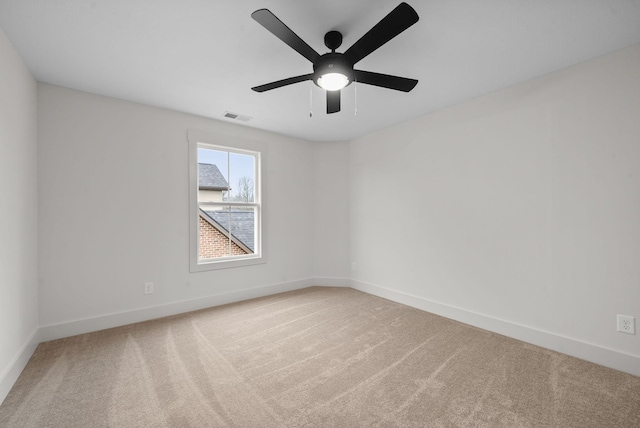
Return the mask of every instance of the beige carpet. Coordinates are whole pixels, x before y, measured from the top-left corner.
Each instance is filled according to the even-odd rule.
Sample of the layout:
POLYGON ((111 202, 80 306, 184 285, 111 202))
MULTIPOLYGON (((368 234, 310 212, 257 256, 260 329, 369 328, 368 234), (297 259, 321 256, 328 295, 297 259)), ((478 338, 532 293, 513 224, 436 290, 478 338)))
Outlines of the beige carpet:
POLYGON ((44 343, 40 345, 0 409, 0 427, 435 427, 640 427, 640 382, 639 378, 465 325, 350 289, 312 288, 44 343))

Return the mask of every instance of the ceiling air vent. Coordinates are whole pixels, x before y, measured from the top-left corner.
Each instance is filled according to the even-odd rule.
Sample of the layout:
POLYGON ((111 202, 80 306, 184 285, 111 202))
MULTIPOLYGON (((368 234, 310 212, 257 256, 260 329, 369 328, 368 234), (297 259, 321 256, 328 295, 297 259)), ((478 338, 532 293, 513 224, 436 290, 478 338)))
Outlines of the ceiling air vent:
POLYGON ((226 111, 223 116, 224 117, 228 119, 237 120, 241 121, 246 122, 250 121, 252 118, 248 116, 242 115, 236 113, 226 111))

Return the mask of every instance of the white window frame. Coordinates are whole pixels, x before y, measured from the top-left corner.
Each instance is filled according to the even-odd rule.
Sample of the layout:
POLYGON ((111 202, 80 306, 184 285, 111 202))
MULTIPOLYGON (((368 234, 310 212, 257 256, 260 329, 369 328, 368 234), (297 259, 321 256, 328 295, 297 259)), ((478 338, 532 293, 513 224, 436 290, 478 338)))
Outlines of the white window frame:
MULTIPOLYGON (((265 174, 267 158, 266 144, 260 142, 225 136, 215 135, 200 131, 188 130, 189 156, 189 236, 189 249, 190 271, 196 272, 255 265, 266 263, 266 232, 264 227, 265 221, 265 197, 266 179, 265 174), (254 253, 240 256, 233 256, 199 260, 199 214, 198 191, 198 148, 205 148, 243 154, 250 154, 256 156, 254 184, 254 203, 248 205, 255 207, 256 223, 254 253)), ((232 202, 224 202, 220 204, 228 206, 241 205, 246 206, 247 204, 240 204, 232 202)))

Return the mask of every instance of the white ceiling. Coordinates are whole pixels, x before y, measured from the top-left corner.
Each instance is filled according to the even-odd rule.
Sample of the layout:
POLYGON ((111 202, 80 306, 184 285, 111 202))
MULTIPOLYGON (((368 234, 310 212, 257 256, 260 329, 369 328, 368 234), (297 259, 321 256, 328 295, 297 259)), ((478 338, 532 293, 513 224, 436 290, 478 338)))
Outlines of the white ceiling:
POLYGON ((252 92, 250 87, 289 77, 312 72, 312 64, 249 17, 257 9, 268 8, 320 54, 327 52, 322 39, 328 30, 342 31, 344 40, 339 52, 343 52, 401 2, 397 0, 90 0, 0 0, 0 25, 38 81, 222 120, 225 110, 252 117, 252 121, 236 123, 315 141, 348 140, 452 105, 640 42, 640 0, 407 0, 420 16, 419 22, 357 64, 356 68, 418 79, 419 83, 411 93, 404 93, 367 85, 351 85, 343 91, 342 112, 326 116, 324 92, 307 81, 263 93, 252 92))

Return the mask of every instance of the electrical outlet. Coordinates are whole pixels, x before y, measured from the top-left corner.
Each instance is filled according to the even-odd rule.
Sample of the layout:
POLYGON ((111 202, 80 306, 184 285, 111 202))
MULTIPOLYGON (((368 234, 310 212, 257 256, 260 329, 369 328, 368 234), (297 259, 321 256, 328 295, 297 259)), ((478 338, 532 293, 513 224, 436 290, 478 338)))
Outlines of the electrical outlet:
POLYGON ((357 270, 357 266, 356 262, 352 262, 351 265, 351 269, 352 271, 356 271, 357 270))
POLYGON ((144 294, 152 294, 153 292, 153 282, 148 282, 144 283, 144 294))
POLYGON ((619 313, 617 316, 617 331, 620 332, 635 335, 635 318, 632 316, 620 315, 619 313))

